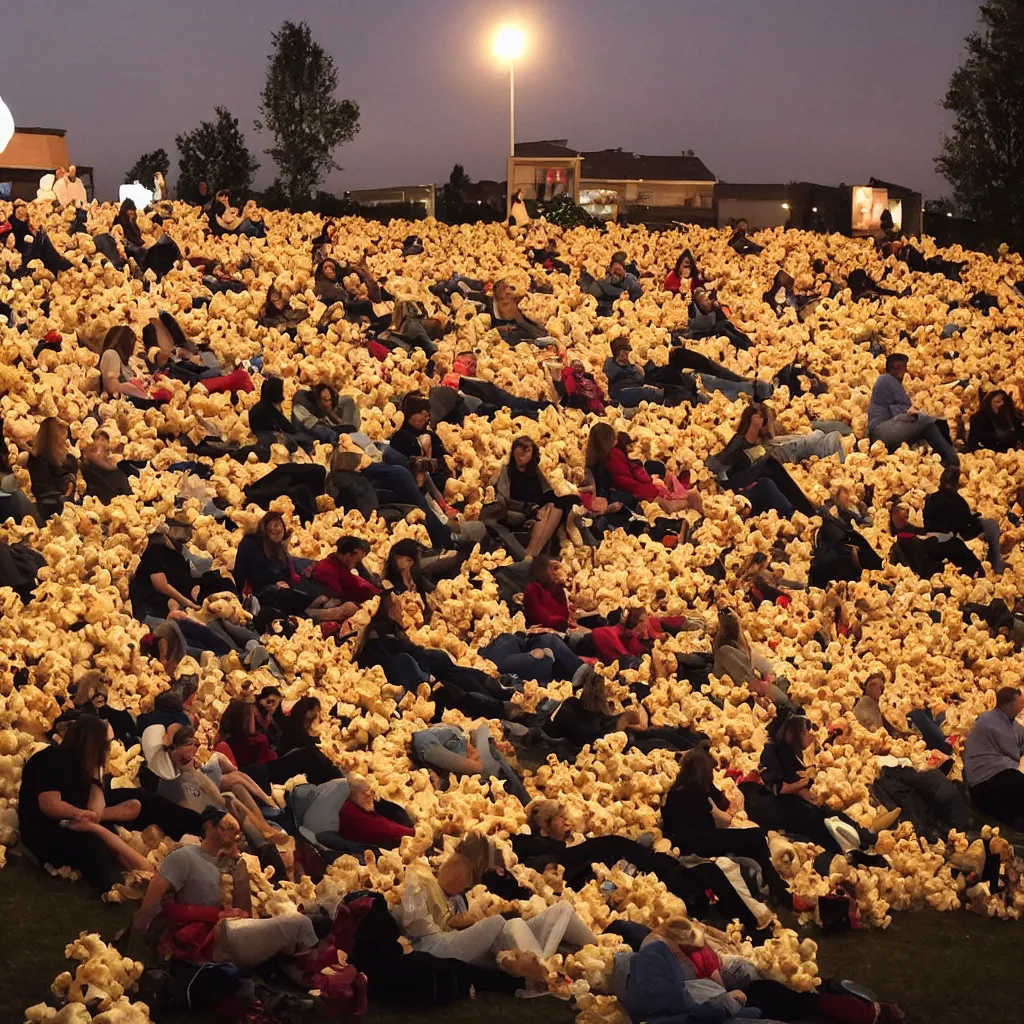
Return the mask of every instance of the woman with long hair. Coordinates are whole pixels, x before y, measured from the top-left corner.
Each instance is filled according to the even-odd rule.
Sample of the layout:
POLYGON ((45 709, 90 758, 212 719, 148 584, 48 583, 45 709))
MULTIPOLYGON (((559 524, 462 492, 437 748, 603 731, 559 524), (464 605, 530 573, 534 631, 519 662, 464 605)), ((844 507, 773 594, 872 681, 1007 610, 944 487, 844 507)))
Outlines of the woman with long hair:
POLYGON ((699 269, 691 251, 687 247, 679 256, 673 268, 666 277, 663 285, 664 289, 674 294, 684 294, 688 299, 695 289, 704 285, 699 269))
POLYGON ((737 685, 744 685, 763 702, 771 702, 777 706, 793 706, 786 693, 789 683, 780 673, 784 670, 770 660, 760 649, 752 645, 746 635, 738 615, 732 608, 725 606, 719 610, 717 627, 712 646, 714 657, 713 673, 717 676, 727 676, 737 685))
POLYGON ((99 364, 101 394, 113 397, 123 397, 131 401, 152 402, 150 391, 154 381, 146 373, 141 364, 133 365, 138 340, 132 328, 123 325, 110 328, 103 338, 99 364))
POLYGON ((123 869, 152 874, 152 864, 118 837, 105 823, 127 823, 135 820, 141 809, 139 801, 131 800, 109 807, 105 803, 102 777, 109 751, 110 735, 108 723, 92 715, 83 714, 69 726, 60 745, 43 749, 29 759, 23 768, 18 803, 18 826, 22 842, 41 865, 73 868, 81 872, 89 883, 102 894, 112 888, 116 880, 114 864, 119 863, 123 869))
POLYGON ((644 464, 631 457, 632 439, 627 432, 616 432, 606 423, 597 423, 591 430, 585 455, 587 467, 593 476, 599 494, 612 492, 626 504, 634 508, 642 501, 653 501, 669 513, 691 508, 703 515, 703 505, 700 493, 689 485, 687 473, 683 479, 667 471, 663 464, 652 461, 644 464))
POLYGON ((580 502, 578 495, 557 496, 540 469, 540 450, 530 437, 523 435, 513 441, 509 460, 494 485, 496 494, 505 509, 504 520, 510 528, 530 529, 530 537, 522 557, 530 560, 541 554, 554 536, 560 524, 564 522, 566 537, 576 546, 582 545, 583 540, 578 527, 578 519, 575 509, 580 502))
MULTIPOLYGON (((256 704, 236 698, 230 701, 221 717, 215 751, 228 757, 232 764, 267 791, 272 784, 282 784, 299 775, 305 775, 310 783, 316 785, 341 776, 340 769, 325 756, 316 745, 307 743, 293 748, 280 755, 272 748, 268 734, 260 728, 256 704)), ((307 725, 305 714, 300 709, 299 715, 307 725)), ((318 701, 314 711, 320 711, 318 701)))
POLYGON ((755 515, 774 509, 784 518, 789 518, 796 510, 810 517, 819 513, 778 460, 770 454, 762 436, 766 420, 764 409, 759 403, 753 403, 744 409, 735 434, 726 447, 710 463, 729 488, 747 498, 755 515))
POLYGON ((733 828, 729 802, 716 786, 714 780, 715 760, 705 745, 698 745, 683 756, 677 776, 665 799, 662 809, 662 832, 684 855, 693 854, 703 857, 745 857, 753 860, 760 866, 764 880, 773 898, 783 904, 792 904, 787 887, 772 864, 765 831, 759 828, 733 828))
POLYGON ((288 546, 291 534, 282 515, 276 512, 268 512, 262 517, 254 533, 246 534, 239 544, 232 573, 239 595, 253 594, 262 603, 299 609, 286 614, 302 614, 312 599, 307 594, 294 593, 294 589, 302 580, 294 565, 288 546))
POLYGON ((43 526, 43 520, 36 506, 21 489, 12 468, 9 450, 4 431, 3 422, 0 418, 0 524, 10 518, 19 523, 27 516, 36 521, 37 525, 43 526))
POLYGON ((46 520, 52 515, 59 515, 66 501, 74 499, 77 485, 78 461, 69 453, 68 436, 68 425, 53 416, 44 419, 40 425, 27 463, 33 495, 41 516, 46 520))
POLYGON ((297 326, 309 318, 308 310, 297 308, 290 305, 291 294, 285 289, 272 285, 267 292, 263 314, 259 321, 261 326, 277 329, 294 337, 297 332, 297 326))
POLYGON ((986 393, 982 398, 978 410, 971 416, 966 451, 989 450, 996 452, 1006 452, 1020 448, 1024 442, 1024 418, 1007 392, 997 388, 986 393))
POLYGON ((414 593, 418 595, 423 607, 424 621, 429 624, 433 610, 428 596, 436 589, 434 582, 428 578, 423 569, 422 560, 424 547, 412 538, 406 538, 393 544, 387 556, 384 573, 384 580, 390 584, 393 592, 397 594, 414 593))

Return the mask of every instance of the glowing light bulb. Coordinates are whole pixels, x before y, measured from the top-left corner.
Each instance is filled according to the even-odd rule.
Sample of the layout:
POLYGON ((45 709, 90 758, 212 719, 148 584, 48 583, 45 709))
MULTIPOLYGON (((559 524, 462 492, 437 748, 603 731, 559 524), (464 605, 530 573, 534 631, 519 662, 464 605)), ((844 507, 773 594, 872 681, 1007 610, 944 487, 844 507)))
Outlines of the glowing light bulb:
POLYGON ((494 55, 500 60, 507 63, 513 63, 521 57, 525 50, 526 39, 525 32, 517 26, 511 25, 503 25, 496 33, 493 44, 494 55))

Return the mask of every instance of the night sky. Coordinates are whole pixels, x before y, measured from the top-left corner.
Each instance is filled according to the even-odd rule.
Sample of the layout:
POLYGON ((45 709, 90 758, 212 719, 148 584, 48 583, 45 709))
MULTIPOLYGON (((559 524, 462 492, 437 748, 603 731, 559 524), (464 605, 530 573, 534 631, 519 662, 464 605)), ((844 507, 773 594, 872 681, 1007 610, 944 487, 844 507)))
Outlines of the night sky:
MULTIPOLYGON (((655 154, 694 150, 720 179, 735 181, 861 182, 873 175, 939 196, 948 190, 932 165, 950 118, 939 106, 950 74, 963 58, 963 38, 975 25, 977 5, 973 0, 633 0, 566 0, 508 5, 472 0, 293 0, 288 4, 259 0, 134 2, 113 0, 14 2, 4 3, 0 92, 20 126, 66 127, 73 161, 94 166, 100 198, 112 198, 123 173, 141 152, 163 146, 172 155, 171 184, 177 177, 175 135, 211 118, 218 103, 235 113, 256 152, 271 144, 253 130, 272 34, 284 17, 306 21, 339 66, 339 95, 361 104, 363 130, 337 157, 344 168, 325 182, 329 190, 444 181, 458 160, 473 178, 503 178, 508 135, 508 77, 489 54, 492 29, 503 20, 520 20, 530 31, 529 51, 517 70, 517 140, 566 138, 578 149, 612 148, 655 154)), ((270 183, 274 168, 262 152, 258 184, 270 183)))

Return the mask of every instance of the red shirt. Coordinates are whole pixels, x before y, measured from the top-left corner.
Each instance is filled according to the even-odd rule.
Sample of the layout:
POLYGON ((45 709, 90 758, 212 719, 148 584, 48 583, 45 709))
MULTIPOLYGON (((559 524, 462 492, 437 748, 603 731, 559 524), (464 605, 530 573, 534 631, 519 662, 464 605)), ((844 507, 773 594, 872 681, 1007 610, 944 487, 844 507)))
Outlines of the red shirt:
POLYGON ((599 659, 606 664, 616 661, 623 657, 636 657, 642 655, 645 651, 643 644, 637 636, 620 625, 597 627, 590 634, 597 650, 599 659))
POLYGON ((376 846, 398 846, 402 837, 415 835, 414 829, 396 822, 375 811, 367 812, 348 798, 339 810, 338 833, 344 839, 356 842, 362 842, 376 846))
POLYGON ((227 756, 236 768, 257 764, 264 764, 277 759, 278 754, 271 748, 268 736, 257 732, 242 739, 222 740, 217 743, 214 750, 227 756))
POLYGON ((361 604, 380 593, 379 589, 344 565, 335 554, 317 562, 312 571, 312 579, 330 589, 334 596, 346 602, 361 604))
POLYGON ((543 626, 558 631, 567 630, 570 611, 567 595, 564 590, 556 592, 535 581, 528 584, 524 589, 523 602, 527 626, 543 626))
POLYGON ((610 451, 606 466, 612 485, 615 489, 626 492, 636 499, 650 501, 654 500, 662 494, 662 489, 652 481, 651 477, 639 463, 630 459, 622 449, 617 446, 610 451))
POLYGON ((706 945, 700 949, 687 953, 687 957, 693 965, 700 979, 710 978, 716 971, 720 969, 721 963, 717 954, 710 946, 706 945))

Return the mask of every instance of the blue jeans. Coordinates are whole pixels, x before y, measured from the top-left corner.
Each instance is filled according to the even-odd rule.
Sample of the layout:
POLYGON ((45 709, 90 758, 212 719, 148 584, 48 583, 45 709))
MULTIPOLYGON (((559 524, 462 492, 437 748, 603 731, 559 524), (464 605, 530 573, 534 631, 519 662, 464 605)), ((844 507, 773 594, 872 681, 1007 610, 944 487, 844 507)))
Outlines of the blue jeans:
POLYGON ((515 674, 524 679, 545 683, 555 680, 571 680, 583 662, 556 633, 529 635, 522 639, 511 634, 500 636, 479 652, 492 661, 502 674, 515 674), (552 652, 552 657, 536 658, 529 652, 545 648, 552 652))
POLYGON ((438 519, 428 506, 425 498, 416 485, 415 479, 406 467, 381 463, 373 463, 364 470, 363 474, 374 488, 380 487, 393 493, 398 503, 415 506, 425 512, 425 524, 433 547, 437 550, 449 549, 452 545, 452 534, 450 529, 438 519))
POLYGON ((952 756, 953 750, 941 728, 941 723, 945 716, 941 714, 935 717, 927 709, 917 709, 908 713, 908 719, 919 731, 930 749, 939 751, 948 756, 952 756))
POLYGON ((706 390, 717 391, 723 394, 731 401, 735 401, 742 395, 752 395, 754 388, 753 382, 749 381, 735 382, 718 377, 701 374, 701 380, 706 390))
POLYGON ((250 219, 246 218, 236 227, 232 233, 254 238, 264 238, 266 235, 266 229, 264 224, 251 221, 250 219))
POLYGON ((664 400, 664 392, 659 388, 640 386, 642 387, 628 387, 621 390, 618 394, 616 401, 622 406, 628 408, 634 408, 639 406, 641 402, 645 401, 656 404, 661 404, 664 400))

